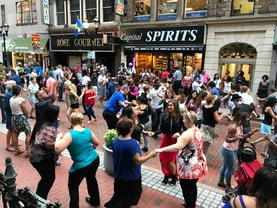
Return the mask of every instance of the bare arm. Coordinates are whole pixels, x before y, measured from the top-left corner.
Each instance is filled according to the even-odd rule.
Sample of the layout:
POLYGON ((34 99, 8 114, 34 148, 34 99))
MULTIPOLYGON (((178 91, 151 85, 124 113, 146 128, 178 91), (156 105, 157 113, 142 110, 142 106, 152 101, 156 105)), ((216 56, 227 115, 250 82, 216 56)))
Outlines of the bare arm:
POLYGON ((141 164, 145 162, 151 158, 156 156, 157 153, 155 151, 151 151, 151 152, 144 156, 141 156, 140 153, 136 153, 132 159, 135 164, 141 164))
POLYGON ((92 139, 91 137, 92 140, 91 141, 93 145, 94 149, 95 148, 99 145, 100 141, 98 137, 91 131, 92 139))
POLYGON ((56 101, 58 88, 59 83, 57 79, 54 85, 53 93, 50 100, 50 104, 52 104, 56 101))
POLYGON ((219 116, 218 111, 214 111, 213 115, 216 122, 218 122, 222 120, 225 116, 227 114, 223 113, 220 115, 219 116))
POLYGON ((177 143, 173 144, 172 145, 157 149, 156 148, 156 152, 174 152, 179 150, 183 148, 192 141, 193 137, 193 132, 191 131, 186 131, 184 132, 183 132, 181 136, 177 139, 177 143))
POLYGON ((61 132, 60 134, 58 134, 56 139, 55 146, 55 150, 57 153, 61 153, 64 150, 71 144, 72 140, 70 133, 66 133, 64 136, 61 132))
POLYGON ((21 108, 25 116, 28 117, 28 111, 25 100, 20 104, 21 106, 21 108))

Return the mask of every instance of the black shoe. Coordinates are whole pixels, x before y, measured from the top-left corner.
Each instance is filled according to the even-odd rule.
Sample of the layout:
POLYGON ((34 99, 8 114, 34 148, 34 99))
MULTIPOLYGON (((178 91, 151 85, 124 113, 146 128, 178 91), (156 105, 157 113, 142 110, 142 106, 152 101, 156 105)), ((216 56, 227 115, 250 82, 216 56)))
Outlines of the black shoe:
POLYGON ((153 139, 158 140, 160 138, 157 136, 152 136, 153 139))
POLYGON ((168 179, 169 177, 168 176, 164 176, 164 178, 162 182, 162 185, 166 185, 168 183, 168 179))
POLYGON ((175 186, 176 184, 176 180, 177 180, 175 175, 173 175, 172 178, 171 182, 170 180, 170 185, 175 186))
POLYGON ((147 153, 148 152, 148 148, 147 147, 143 147, 145 148, 142 148, 142 151, 147 153))
POLYGON ((90 197, 86 197, 85 200, 86 202, 90 204, 90 205, 94 207, 99 206, 99 204, 94 204, 91 202, 91 198, 90 197))

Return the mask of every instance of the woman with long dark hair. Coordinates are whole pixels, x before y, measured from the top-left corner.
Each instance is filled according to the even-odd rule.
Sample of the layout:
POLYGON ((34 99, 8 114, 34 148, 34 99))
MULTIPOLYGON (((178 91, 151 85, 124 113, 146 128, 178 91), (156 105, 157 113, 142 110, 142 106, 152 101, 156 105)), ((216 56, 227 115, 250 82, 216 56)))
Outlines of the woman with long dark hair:
MULTIPOLYGON (((178 102, 174 100, 169 100, 162 119, 160 129, 159 131, 155 132, 155 134, 160 133, 162 133, 162 139, 160 144, 160 148, 162 148, 176 143, 177 142, 177 138, 179 134, 183 127, 183 120, 181 115, 179 111, 178 102)), ((161 168, 164 175, 164 178, 161 184, 166 185, 168 182, 171 186, 176 184, 176 179, 177 172, 176 163, 177 151, 173 152, 162 152, 159 156, 161 164, 161 168), (170 177, 171 179, 170 183, 169 181, 170 177)))
POLYGON ((35 137, 34 139, 30 141, 30 145, 31 149, 29 157, 30 161, 32 165, 38 172, 41 177, 37 187, 36 194, 45 199, 47 199, 48 194, 55 180, 55 164, 59 156, 54 152, 54 143, 57 136, 57 120, 59 113, 59 107, 60 106, 49 104, 43 113, 43 118, 41 123, 37 127, 34 131, 35 137))

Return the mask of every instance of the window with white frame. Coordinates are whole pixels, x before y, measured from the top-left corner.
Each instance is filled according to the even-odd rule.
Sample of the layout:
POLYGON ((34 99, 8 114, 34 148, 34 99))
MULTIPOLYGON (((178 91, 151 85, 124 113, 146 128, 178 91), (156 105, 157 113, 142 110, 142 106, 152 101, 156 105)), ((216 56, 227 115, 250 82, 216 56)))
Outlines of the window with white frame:
POLYGON ((70 20, 69 24, 75 24, 76 22, 76 18, 79 17, 80 17, 80 4, 79 0, 70 0, 70 20))
POLYGON ((102 3, 103 3, 102 6, 103 18, 103 22, 109 22, 114 21, 114 16, 112 8, 112 1, 110 0, 103 0, 102 3))
POLYGON ((65 23, 65 11, 64 4, 64 0, 56 0, 56 11, 57 25, 64 25, 65 23))
POLYGON ((85 6, 86 18, 88 22, 88 23, 92 23, 94 18, 97 16, 97 4, 96 0, 86 0, 85 2, 85 6))
POLYGON ((23 1, 20 1, 16 2, 16 23, 19 25, 30 24, 37 23, 37 15, 36 4, 35 0, 27 0, 23 1))

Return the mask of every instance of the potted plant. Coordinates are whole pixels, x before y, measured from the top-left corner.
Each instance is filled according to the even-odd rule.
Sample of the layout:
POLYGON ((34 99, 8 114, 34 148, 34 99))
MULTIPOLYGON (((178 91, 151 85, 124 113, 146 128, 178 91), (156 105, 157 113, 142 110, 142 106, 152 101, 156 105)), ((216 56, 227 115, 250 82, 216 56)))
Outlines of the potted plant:
POLYGON ((104 164, 105 172, 109 174, 109 175, 113 175, 114 174, 113 165, 113 155, 112 146, 113 142, 117 136, 117 130, 115 129, 110 129, 108 130, 107 130, 104 136, 105 143, 103 144, 104 154, 104 164))

